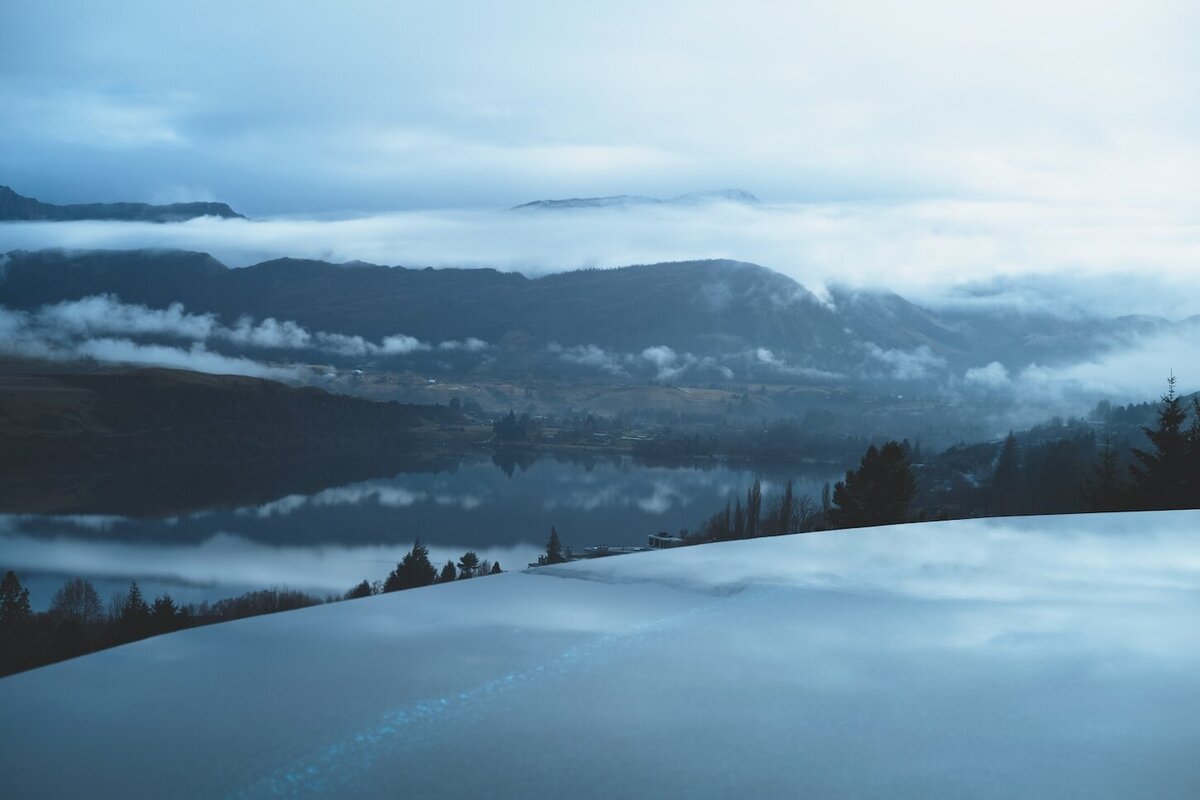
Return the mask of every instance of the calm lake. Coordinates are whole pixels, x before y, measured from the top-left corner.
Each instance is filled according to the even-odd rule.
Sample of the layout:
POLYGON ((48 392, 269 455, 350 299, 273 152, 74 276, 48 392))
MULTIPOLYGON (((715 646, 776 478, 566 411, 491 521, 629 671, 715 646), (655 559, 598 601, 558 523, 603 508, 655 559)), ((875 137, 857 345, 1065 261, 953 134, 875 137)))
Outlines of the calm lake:
POLYGON ((65 579, 79 575, 91 579, 105 600, 135 578, 149 598, 166 591, 182 602, 220 599, 254 589, 283 586, 319 594, 342 593, 359 581, 383 579, 419 536, 438 566, 471 550, 507 569, 522 569, 543 550, 552 524, 566 545, 578 550, 593 545, 645 545, 647 534, 695 527, 731 499, 742 495, 758 476, 766 498, 778 493, 790 477, 798 493, 819 497, 824 481, 835 481, 844 473, 831 465, 756 470, 740 466, 648 466, 629 459, 589 461, 546 458, 522 464, 486 459, 461 461, 442 471, 405 473, 280 497, 258 505, 207 509, 171 516, 72 515, 68 516, 0 515, 0 567, 16 570, 30 590, 34 609, 44 609, 65 579))

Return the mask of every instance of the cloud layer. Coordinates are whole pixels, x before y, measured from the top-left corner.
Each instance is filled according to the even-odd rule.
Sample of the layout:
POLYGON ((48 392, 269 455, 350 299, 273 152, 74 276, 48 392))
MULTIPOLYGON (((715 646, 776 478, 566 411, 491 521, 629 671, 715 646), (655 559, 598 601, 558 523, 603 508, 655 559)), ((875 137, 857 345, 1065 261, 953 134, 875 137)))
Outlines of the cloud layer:
POLYGON ((939 307, 1003 306, 1023 311, 1109 315, 1140 313, 1178 318, 1200 313, 1200 229, 1186 208, 1127 214, 1116 206, 936 201, 885 205, 863 204, 745 206, 733 204, 530 213, 451 211, 420 211, 338 219, 282 218, 255 221, 203 219, 172 225, 98 222, 0 224, 0 249, 173 247, 209 252, 234 267, 283 256, 413 266, 489 267, 535 275, 572 269, 721 257, 757 262, 791 276, 819 294, 830 284, 889 289, 910 299, 939 307))
POLYGON ((198 371, 291 380, 306 376, 309 368, 297 365, 268 363, 213 351, 215 345, 264 351, 295 351, 297 355, 328 355, 344 357, 398 357, 437 350, 479 353, 489 348, 487 343, 475 338, 445 341, 435 345, 398 332, 375 343, 358 336, 309 331, 292 321, 242 317, 232 326, 222 325, 212 313, 191 314, 178 302, 163 310, 123 303, 114 295, 100 295, 44 306, 31 313, 0 307, 0 352, 29 357, 62 360, 85 358, 106 362, 176 367, 198 371), (173 344, 169 340, 183 340, 185 344, 173 344), (145 341, 146 337, 169 341, 145 341))
POLYGON ((732 184, 778 201, 979 199, 1197 207, 1197 186, 1178 177, 1200 172, 1196 79, 1198 9, 1172 0, 1111 0, 1102 8, 1076 0, 987 4, 924 0, 895 5, 859 0, 830 3, 702 0, 565 6, 546 0, 519 0, 499 6, 454 0, 418 9, 372 0, 352 5, 210 2, 202 15, 143 0, 90 4, 47 0, 8 6, 0 33, 0 173, 55 202, 217 196, 252 214, 359 209, 512 205, 537 198, 628 193, 663 196, 732 184))

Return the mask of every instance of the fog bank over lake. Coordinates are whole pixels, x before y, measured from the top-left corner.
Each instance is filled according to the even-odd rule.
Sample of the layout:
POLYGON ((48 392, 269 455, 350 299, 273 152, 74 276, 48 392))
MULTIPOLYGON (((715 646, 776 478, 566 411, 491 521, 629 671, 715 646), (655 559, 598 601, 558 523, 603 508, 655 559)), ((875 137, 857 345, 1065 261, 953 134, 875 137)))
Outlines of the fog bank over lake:
POLYGON ((74 575, 90 579, 105 597, 137 580, 149 597, 165 592, 184 602, 212 601, 254 589, 283 586, 319 594, 342 593, 361 580, 382 580, 419 536, 438 565, 472 550, 508 570, 523 568, 543 550, 553 524, 566 545, 578 550, 595 545, 644 545, 648 534, 694 527, 760 478, 766 498, 778 492, 790 477, 798 494, 819 497, 824 481, 837 479, 841 472, 830 464, 800 469, 755 470, 736 466, 645 466, 628 459, 590 462, 544 459, 521 464, 499 460, 466 461, 444 472, 407 473, 281 497, 261 505, 211 509, 166 518, 85 514, 52 516, 0 515, 0 545, 4 566, 28 574, 34 608, 45 609, 58 586, 74 575))

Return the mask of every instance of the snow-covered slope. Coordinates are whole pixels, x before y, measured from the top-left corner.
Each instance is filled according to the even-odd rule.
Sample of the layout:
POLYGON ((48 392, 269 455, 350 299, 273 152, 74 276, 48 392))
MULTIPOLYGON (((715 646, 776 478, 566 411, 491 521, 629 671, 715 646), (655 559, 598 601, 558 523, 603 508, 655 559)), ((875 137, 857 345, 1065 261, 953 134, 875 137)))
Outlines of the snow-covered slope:
POLYGON ((264 796, 497 797, 1197 797, 1200 772, 1200 511, 937 523, 764 539, 621 557, 473 580, 178 633, 0 680, 3 737, 0 767, 6 797, 260 797, 264 796))

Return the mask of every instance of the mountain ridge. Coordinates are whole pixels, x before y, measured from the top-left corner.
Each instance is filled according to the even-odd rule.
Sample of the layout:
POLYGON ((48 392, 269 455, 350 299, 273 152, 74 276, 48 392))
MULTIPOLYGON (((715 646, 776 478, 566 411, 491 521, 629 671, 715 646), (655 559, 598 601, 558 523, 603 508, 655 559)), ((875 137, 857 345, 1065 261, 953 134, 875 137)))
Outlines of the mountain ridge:
POLYGON ((374 343, 399 333, 426 343, 420 353, 404 349, 411 363, 452 363, 468 339, 478 340, 473 369, 546 376, 570 374, 657 375, 659 380, 690 370, 691 380, 767 379, 808 380, 850 372, 881 377, 928 374, 921 365, 967 369, 998 361, 1013 368, 1065 359, 1102 348, 1108 334, 1140 335, 1171 323, 1140 318, 1071 320, 1049 316, 1012 318, 984 314, 938 313, 893 293, 833 286, 824 302, 793 278, 755 264, 722 258, 561 272, 534 278, 488 268, 440 269, 353 263, 350 267, 318 260, 284 258, 232 269, 206 253, 174 250, 94 251, 10 251, 0 259, 0 305, 22 311, 98 295, 113 295, 125 303, 163 309, 180 302, 191 314, 212 313, 230 327, 244 317, 294 322, 310 331, 361 337, 374 343))
POLYGON ((163 223, 184 221, 205 216, 211 216, 228 219, 246 219, 243 215, 236 212, 226 203, 197 201, 166 204, 153 204, 133 202, 70 204, 62 205, 43 202, 31 197, 22 196, 8 186, 0 185, 0 221, 82 221, 86 220, 137 221, 163 223))
POLYGON ((751 193, 740 189, 723 189, 688 193, 670 198, 658 198, 636 195, 618 195, 597 197, 535 200, 512 207, 510 210, 556 210, 590 208, 619 208, 648 205, 671 206, 698 205, 721 202, 755 205, 760 204, 760 200, 751 193))

